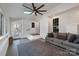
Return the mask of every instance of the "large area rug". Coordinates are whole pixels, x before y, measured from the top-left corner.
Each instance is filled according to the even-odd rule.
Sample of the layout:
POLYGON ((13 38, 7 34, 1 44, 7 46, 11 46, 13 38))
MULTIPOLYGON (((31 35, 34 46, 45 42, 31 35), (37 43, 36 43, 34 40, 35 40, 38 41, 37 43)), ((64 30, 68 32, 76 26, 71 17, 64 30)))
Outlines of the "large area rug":
POLYGON ((34 40, 36 41, 33 41, 26 43, 21 44, 17 46, 18 48, 18 55, 21 56, 67 56, 67 52, 63 49, 59 47, 55 46, 43 41, 39 40, 34 40))

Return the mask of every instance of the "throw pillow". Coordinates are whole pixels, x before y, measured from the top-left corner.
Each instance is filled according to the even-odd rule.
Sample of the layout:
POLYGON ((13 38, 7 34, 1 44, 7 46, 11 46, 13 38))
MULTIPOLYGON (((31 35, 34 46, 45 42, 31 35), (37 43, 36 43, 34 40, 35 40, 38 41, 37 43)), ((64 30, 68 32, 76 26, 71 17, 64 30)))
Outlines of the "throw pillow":
POLYGON ((68 41, 70 42, 74 42, 76 39, 76 35, 74 34, 68 33, 67 38, 68 41))
POLYGON ((65 33, 58 33, 57 37, 58 36, 57 38, 63 40, 67 40, 67 34, 65 33))
POLYGON ((74 43, 79 44, 79 38, 77 38, 74 42, 74 43))
POLYGON ((57 39, 57 34, 59 33, 53 33, 55 39, 56 37, 57 39))
POLYGON ((48 37, 54 37, 53 34, 54 33, 48 33, 48 37))

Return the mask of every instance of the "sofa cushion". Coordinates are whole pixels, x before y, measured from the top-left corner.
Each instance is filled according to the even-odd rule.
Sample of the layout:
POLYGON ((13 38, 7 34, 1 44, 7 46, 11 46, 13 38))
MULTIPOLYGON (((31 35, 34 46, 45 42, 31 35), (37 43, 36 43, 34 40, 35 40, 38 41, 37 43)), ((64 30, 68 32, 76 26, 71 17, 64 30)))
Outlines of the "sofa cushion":
POLYGON ((57 38, 63 40, 67 40, 67 34, 65 33, 58 33, 57 36, 57 38))
POLYGON ((59 33, 53 33, 55 39, 56 37, 57 39, 57 34, 59 33))
POLYGON ((79 44, 79 35, 76 35, 76 41, 75 39, 74 43, 79 44))
POLYGON ((76 39, 76 35, 74 34, 68 33, 67 36, 67 40, 70 42, 74 42, 76 39))
POLYGON ((53 33, 48 33, 48 37, 54 37, 53 33))
POLYGON ((76 34, 76 38, 79 38, 79 34, 76 34))
POLYGON ((49 40, 53 40, 53 38, 51 37, 47 37, 44 39, 51 41, 49 40))
POLYGON ((64 45, 68 47, 75 48, 75 49, 79 49, 79 44, 75 44, 67 41, 64 41, 63 44, 64 45))
POLYGON ((60 40, 56 38, 47 38, 47 41, 52 41, 56 43, 61 44, 63 43, 63 40, 60 40))
POLYGON ((77 38, 74 42, 74 43, 79 44, 79 38, 77 38))
POLYGON ((61 44, 65 41, 61 40, 57 39, 58 38, 53 38, 53 42, 60 44, 61 44))

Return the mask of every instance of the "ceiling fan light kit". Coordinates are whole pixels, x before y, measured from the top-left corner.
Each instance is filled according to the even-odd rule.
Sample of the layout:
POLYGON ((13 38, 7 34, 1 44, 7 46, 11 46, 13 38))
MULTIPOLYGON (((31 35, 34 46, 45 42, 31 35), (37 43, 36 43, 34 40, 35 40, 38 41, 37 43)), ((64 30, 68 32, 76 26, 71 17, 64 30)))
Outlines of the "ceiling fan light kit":
POLYGON ((33 12, 25 11, 24 10, 24 14, 31 14, 33 12))
POLYGON ((39 7, 37 8, 34 4, 33 2, 32 5, 33 8, 27 7, 27 6, 23 4, 23 8, 24 7, 30 10, 30 12, 28 11, 24 11, 25 14, 35 14, 36 17, 38 15, 36 14, 44 15, 40 12, 47 12, 47 10, 39 10, 46 5, 43 4, 39 7))

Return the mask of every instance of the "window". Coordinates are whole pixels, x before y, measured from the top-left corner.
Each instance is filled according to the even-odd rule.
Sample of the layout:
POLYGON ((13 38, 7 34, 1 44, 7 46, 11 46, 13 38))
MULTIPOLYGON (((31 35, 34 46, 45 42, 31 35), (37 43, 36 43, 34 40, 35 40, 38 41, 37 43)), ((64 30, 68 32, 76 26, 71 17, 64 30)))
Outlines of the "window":
POLYGON ((3 20, 5 21, 5 34, 9 33, 8 32, 8 19, 3 20))
POLYGON ((53 21, 53 32, 57 33, 58 31, 59 33, 59 18, 54 18, 53 21))
POLYGON ((32 22, 32 28, 35 28, 35 24, 36 23, 32 22))
POLYGON ((3 16, 0 12, 0 36, 2 35, 3 29, 2 31, 3 27, 3 16))

